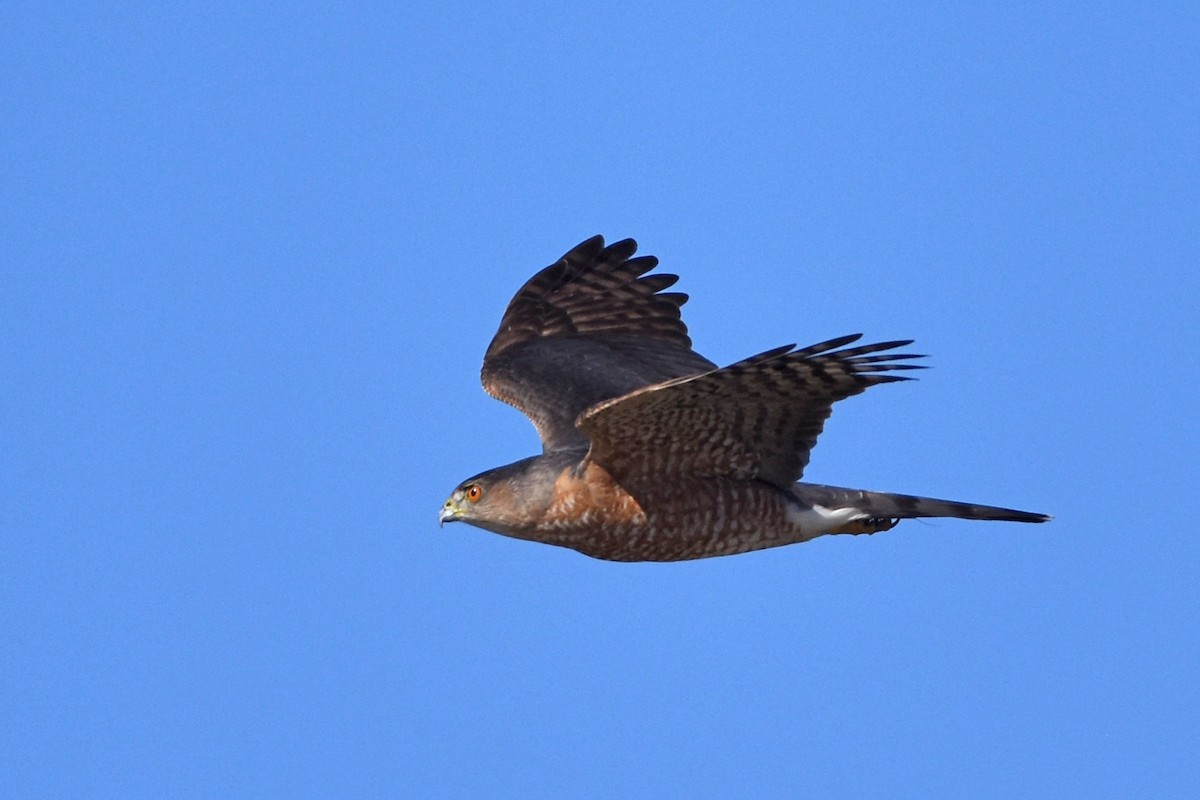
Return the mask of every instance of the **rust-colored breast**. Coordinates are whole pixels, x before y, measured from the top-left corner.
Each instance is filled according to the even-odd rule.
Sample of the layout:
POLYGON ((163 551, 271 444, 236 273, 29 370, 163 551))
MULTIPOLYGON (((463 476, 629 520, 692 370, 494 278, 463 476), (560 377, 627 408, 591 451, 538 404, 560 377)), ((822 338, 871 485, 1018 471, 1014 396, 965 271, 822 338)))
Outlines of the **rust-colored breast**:
POLYGON ((795 541, 795 532, 788 519, 786 495, 775 488, 756 481, 696 476, 665 476, 633 486, 620 485, 604 468, 586 460, 580 472, 568 467, 556 480, 553 499, 538 529, 543 541, 570 547, 597 558, 626 561, 671 561, 737 553, 795 541))
POLYGON ((646 516, 641 504, 627 491, 616 482, 608 471, 587 460, 581 474, 574 468, 566 468, 555 481, 554 498, 544 517, 544 524, 551 526, 575 526, 581 523, 624 526, 645 524, 646 516))

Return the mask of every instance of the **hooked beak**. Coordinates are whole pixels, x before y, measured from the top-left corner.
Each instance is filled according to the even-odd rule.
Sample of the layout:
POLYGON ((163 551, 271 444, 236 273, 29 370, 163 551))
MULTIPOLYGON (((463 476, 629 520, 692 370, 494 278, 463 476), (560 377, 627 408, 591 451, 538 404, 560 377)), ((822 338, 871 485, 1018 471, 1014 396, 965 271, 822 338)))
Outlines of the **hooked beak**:
POLYGON ((446 500, 439 513, 438 518, 440 528, 447 522, 452 522, 459 521, 460 511, 458 507, 451 498, 446 500))

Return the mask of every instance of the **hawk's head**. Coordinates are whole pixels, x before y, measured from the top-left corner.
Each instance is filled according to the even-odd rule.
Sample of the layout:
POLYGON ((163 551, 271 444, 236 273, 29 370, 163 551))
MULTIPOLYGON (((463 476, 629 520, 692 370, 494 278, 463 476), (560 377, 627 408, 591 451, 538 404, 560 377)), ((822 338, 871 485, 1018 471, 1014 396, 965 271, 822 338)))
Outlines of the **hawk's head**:
POLYGON ((571 454, 566 460, 555 454, 526 459, 479 474, 460 483, 444 503, 439 513, 439 523, 462 521, 487 530, 519 538, 532 538, 551 502, 555 480, 565 467, 578 461, 579 454, 571 454))

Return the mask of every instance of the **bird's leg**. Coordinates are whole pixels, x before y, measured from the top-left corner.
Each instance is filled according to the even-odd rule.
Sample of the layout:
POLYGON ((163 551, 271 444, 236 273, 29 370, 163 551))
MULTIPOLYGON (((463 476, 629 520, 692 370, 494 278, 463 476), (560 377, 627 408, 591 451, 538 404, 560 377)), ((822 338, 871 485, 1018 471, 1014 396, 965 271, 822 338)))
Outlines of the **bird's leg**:
POLYGON ((890 530, 899 523, 900 518, 891 518, 869 517, 849 523, 831 532, 833 534, 850 534, 854 535, 869 534, 890 530))

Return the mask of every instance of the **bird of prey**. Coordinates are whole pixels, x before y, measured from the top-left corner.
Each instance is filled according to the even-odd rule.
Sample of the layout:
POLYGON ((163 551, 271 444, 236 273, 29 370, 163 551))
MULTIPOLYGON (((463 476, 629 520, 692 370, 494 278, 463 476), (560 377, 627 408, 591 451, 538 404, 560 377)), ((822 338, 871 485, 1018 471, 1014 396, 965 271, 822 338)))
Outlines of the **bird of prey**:
POLYGON ((834 403, 878 384, 906 380, 899 372, 920 368, 908 361, 923 356, 893 352, 912 340, 856 345, 862 334, 844 336, 807 347, 782 346, 722 368, 695 352, 679 311, 688 295, 664 291, 677 281, 676 275, 653 273, 656 257, 634 257, 637 245, 631 238, 608 245, 595 235, 531 278, 511 301, 484 358, 481 377, 486 393, 519 409, 533 421, 543 443, 543 454, 481 473, 460 483, 440 509, 439 522, 460 521, 511 537, 567 547, 596 558, 619 561, 673 561, 734 554, 806 541, 825 534, 865 534, 891 529, 903 518, 938 517, 1044 523, 1047 515, 966 503, 797 482, 834 403))

